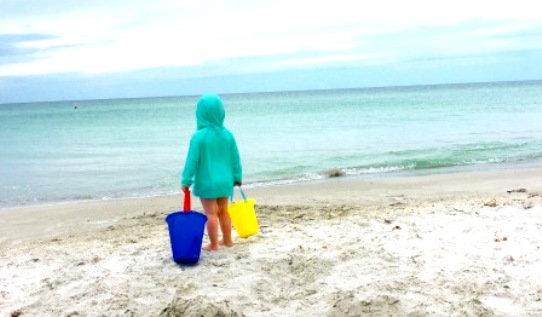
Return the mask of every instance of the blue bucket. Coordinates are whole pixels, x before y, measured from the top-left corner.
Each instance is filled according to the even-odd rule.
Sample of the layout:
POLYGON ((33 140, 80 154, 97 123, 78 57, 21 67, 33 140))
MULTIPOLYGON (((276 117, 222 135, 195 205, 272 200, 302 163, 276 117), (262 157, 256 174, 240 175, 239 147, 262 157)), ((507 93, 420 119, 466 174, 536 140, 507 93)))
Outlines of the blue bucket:
POLYGON ((205 226, 207 220, 207 216, 199 212, 190 210, 190 192, 185 192, 185 211, 179 211, 169 214, 165 219, 168 225, 173 259, 177 264, 195 264, 199 261, 202 245, 205 226))

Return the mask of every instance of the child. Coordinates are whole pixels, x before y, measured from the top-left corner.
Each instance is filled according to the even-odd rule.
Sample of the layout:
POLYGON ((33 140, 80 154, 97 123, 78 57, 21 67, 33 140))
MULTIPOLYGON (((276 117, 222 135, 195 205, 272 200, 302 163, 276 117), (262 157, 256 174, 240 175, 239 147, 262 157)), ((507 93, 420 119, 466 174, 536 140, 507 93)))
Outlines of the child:
POLYGON ((233 193, 233 186, 242 186, 242 169, 237 145, 233 134, 223 126, 225 111, 220 97, 214 94, 206 94, 201 96, 197 103, 196 114, 197 130, 192 136, 181 180, 182 190, 186 192, 193 184, 193 194, 200 198, 203 209, 208 218, 207 223, 207 232, 210 240, 209 244, 203 247, 204 250, 213 251, 217 250, 220 244, 228 246, 233 246, 231 235, 231 220, 227 211, 228 199, 233 193), (218 241, 218 224, 222 232, 222 240, 218 241))

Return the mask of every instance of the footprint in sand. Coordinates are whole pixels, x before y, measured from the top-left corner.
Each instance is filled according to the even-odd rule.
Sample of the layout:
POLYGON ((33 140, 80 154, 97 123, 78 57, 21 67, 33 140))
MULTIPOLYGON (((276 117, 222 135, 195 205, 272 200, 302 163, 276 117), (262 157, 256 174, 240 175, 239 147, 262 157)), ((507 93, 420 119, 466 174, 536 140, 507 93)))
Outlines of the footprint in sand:
POLYGON ((345 291, 334 294, 332 301, 332 307, 328 312, 326 316, 329 317, 343 317, 366 316, 370 317, 373 316, 403 316, 400 300, 396 298, 385 295, 372 298, 363 299, 359 298, 351 291, 345 291))

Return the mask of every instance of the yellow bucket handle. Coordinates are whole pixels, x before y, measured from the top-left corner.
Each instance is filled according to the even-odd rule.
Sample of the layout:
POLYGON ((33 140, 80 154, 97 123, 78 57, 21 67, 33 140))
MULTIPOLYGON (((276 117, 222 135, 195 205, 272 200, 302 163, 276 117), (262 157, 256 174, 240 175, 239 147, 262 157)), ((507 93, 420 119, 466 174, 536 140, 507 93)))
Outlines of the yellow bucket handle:
MULTIPOLYGON (((246 202, 247 200, 246 195, 245 197, 244 191, 243 191, 241 186, 238 186, 239 189, 244 201, 246 202)), ((231 197, 230 196, 230 201, 233 202, 233 199, 235 191, 235 187, 234 186, 234 190, 231 197)))

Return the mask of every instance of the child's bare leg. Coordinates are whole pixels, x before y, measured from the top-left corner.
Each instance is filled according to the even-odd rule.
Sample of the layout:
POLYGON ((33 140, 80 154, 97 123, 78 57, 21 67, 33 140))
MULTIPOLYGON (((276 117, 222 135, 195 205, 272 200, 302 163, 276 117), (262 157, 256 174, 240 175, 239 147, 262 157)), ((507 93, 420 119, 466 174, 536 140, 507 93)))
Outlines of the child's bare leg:
POLYGON ((229 247, 233 246, 234 244, 231 237, 232 228, 231 219, 227 211, 228 201, 228 197, 222 197, 217 199, 217 206, 218 212, 217 210, 218 218, 219 222, 222 233, 222 240, 219 241, 220 244, 225 245, 229 247))
POLYGON ((209 237, 210 243, 206 245, 201 249, 209 251, 214 251, 218 250, 219 246, 218 235, 218 225, 219 221, 217 213, 218 213, 218 205, 216 199, 206 199, 200 198, 201 202, 204 212, 208 218, 206 226, 208 235, 209 237))

